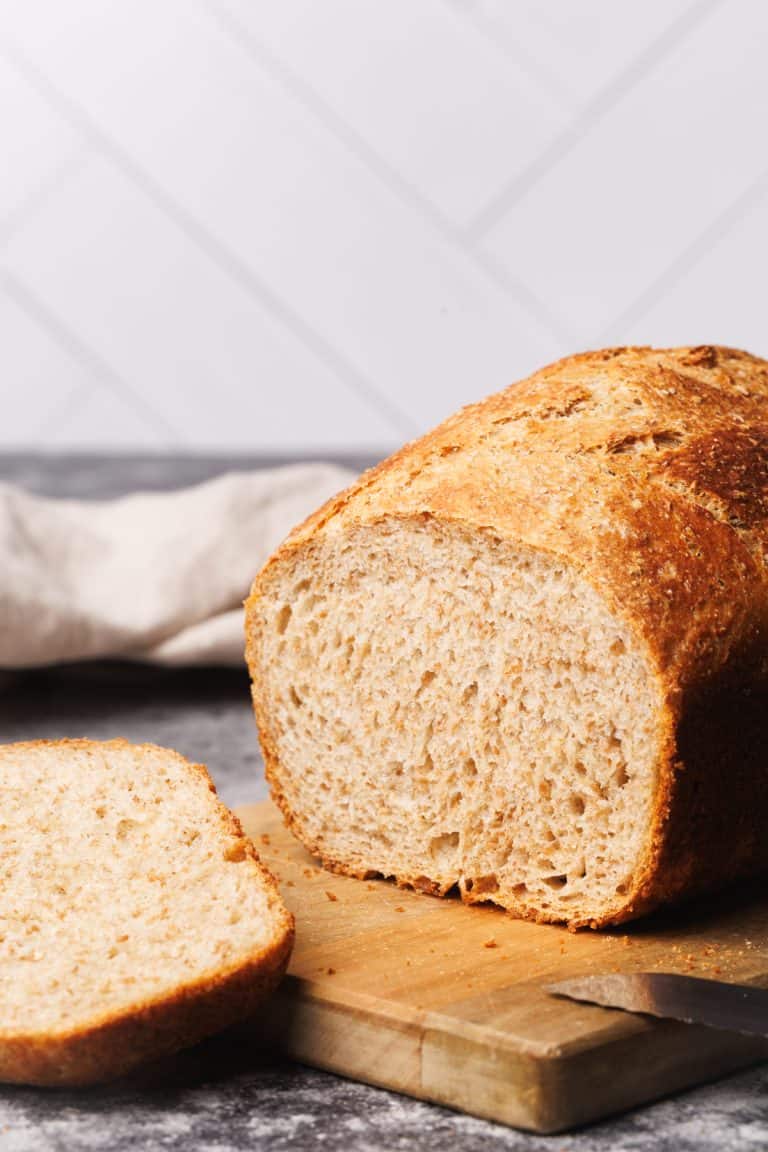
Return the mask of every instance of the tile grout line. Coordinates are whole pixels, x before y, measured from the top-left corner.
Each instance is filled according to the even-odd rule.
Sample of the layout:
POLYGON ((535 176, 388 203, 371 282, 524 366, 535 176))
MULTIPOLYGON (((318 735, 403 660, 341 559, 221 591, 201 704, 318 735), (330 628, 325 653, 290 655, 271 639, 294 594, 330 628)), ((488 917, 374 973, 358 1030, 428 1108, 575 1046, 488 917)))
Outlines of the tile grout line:
POLYGON ((613 321, 596 338, 600 343, 621 338, 627 327, 641 319, 656 302, 663 298, 678 281, 705 256, 712 246, 728 235, 750 211, 768 192, 768 167, 766 167, 755 180, 721 211, 640 295, 613 321))
POLYGON ((69 176, 76 174, 92 154, 92 150, 88 142, 81 139, 55 168, 47 173, 19 204, 14 207, 9 214, 0 220, 0 247, 4 247, 18 229, 24 226, 26 220, 34 216, 38 209, 48 203, 56 187, 69 176))
POLYGON ((515 44, 515 50, 511 49, 509 40, 503 26, 491 17, 476 9, 470 10, 462 5, 459 0, 441 0, 443 6, 472 28, 484 39, 495 46, 498 51, 524 69, 528 77, 539 84, 546 83, 561 107, 566 107, 573 97, 572 92, 561 84, 559 77, 545 68, 537 57, 529 53, 527 47, 521 44, 515 44))
POLYGON ((687 39, 717 8, 722 6, 723 0, 694 0, 693 4, 674 21, 623 70, 621 74, 604 87, 550 143, 532 164, 488 202, 476 215, 464 232, 467 243, 479 244, 519 200, 572 151, 612 109, 640 83, 655 71, 668 55, 687 39))
MULTIPOLYGON (((98 381, 91 379, 72 388, 67 394, 50 405, 45 416, 39 423, 37 427, 37 436, 42 438, 54 430, 62 417, 71 418, 74 411, 75 417, 96 391, 99 385, 98 381)), ((69 348, 64 350, 69 354, 69 348)))
POLYGON ((394 168, 341 117, 326 102, 311 86, 291 69, 273 56, 224 4, 215 4, 215 18, 228 36, 258 68, 280 83, 294 100, 312 115, 336 139, 382 184, 412 211, 417 212, 452 248, 457 249, 490 280, 513 297, 560 341, 568 340, 569 336, 556 316, 532 291, 497 267, 480 252, 465 242, 462 229, 453 225, 440 209, 394 168))
MULTIPOLYGON (((171 442, 177 445, 183 443, 177 431, 165 425, 162 418, 149 407, 145 408, 143 400, 106 364, 97 362, 97 356, 74 336, 58 317, 54 316, 10 270, 0 254, 0 278, 3 293, 25 312, 33 323, 47 333, 63 352, 87 372, 87 378, 54 403, 38 425, 38 435, 42 435, 54 426, 60 412, 71 410, 72 405, 81 406, 105 381, 105 373, 115 383, 112 389, 158 432, 171 437, 171 442)), ((92 142, 79 131, 75 143, 62 160, 0 223, 0 250, 4 249, 19 229, 49 202, 57 187, 71 175, 76 175, 94 153, 92 142)))
MULTIPOLYGON (((56 188, 71 174, 76 174, 93 153, 88 141, 78 137, 76 145, 69 151, 62 162, 42 180, 10 214, 0 221, 0 250, 4 249, 15 234, 42 207, 48 203, 56 188)), ((89 378, 68 391, 66 396, 55 401, 37 427, 37 435, 42 436, 54 427, 61 412, 71 412, 72 404, 79 408, 98 388, 101 379, 94 378, 90 365, 84 363, 75 355, 70 347, 63 348, 61 340, 39 316, 34 316, 26 307, 24 312, 38 327, 42 326, 65 353, 87 370, 89 378)), ((5 286, 2 292, 20 307, 24 307, 5 286)), ((0 254, 0 276, 4 265, 0 254)))
MULTIPOLYGON (((94 387, 100 384, 110 389, 113 393, 126 402, 146 420, 173 446, 182 447, 185 441, 175 428, 160 414, 122 377, 89 346, 80 339, 4 262, 0 262, 0 288, 4 289, 8 296, 74 360, 94 378, 94 387)), ((83 390, 81 386, 69 393, 70 398, 83 390)))
POLYGON ((420 431, 415 421, 390 400, 351 360, 324 337, 302 316, 293 309, 242 260, 192 215, 180 206, 125 149, 106 134, 78 104, 62 94, 56 86, 25 57, 15 55, 2 51, 44 98, 91 140, 116 166, 134 184, 221 270, 242 287, 285 330, 331 370, 337 378, 389 423, 401 435, 411 437, 420 431))

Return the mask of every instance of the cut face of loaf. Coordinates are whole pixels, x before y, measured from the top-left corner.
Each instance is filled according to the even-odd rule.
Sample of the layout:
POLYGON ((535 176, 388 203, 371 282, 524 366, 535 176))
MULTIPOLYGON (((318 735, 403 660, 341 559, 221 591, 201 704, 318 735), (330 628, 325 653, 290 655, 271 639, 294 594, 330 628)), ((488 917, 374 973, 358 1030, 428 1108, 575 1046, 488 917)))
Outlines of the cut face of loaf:
POLYGON ((278 981, 287 963, 293 936, 292 922, 270 877, 232 814, 219 801, 206 771, 168 750, 149 745, 77 740, 0 746, 0 853, 4 865, 0 898, 0 1081, 54 1085, 90 1083, 119 1075, 140 1062, 173 1051, 246 1016, 278 981))
POLYGON ((655 791, 658 698, 645 659, 625 625, 611 615, 593 590, 555 559, 466 531, 418 522, 386 522, 322 542, 274 571, 260 621, 259 662, 271 672, 261 680, 277 748, 272 782, 302 839, 331 864, 359 874, 372 871, 441 895, 457 885, 466 900, 492 900, 520 914, 579 921, 598 917, 623 904, 644 853, 655 791))
POLYGON ((768 869, 768 770, 768 364, 744 353, 708 348, 619 349, 573 357, 462 411, 370 472, 294 531, 257 576, 247 607, 247 650, 259 731, 273 793, 294 832, 330 867, 358 875, 375 872, 435 894, 457 888, 466 901, 493 901, 521 916, 593 926, 619 923, 666 902, 768 869))

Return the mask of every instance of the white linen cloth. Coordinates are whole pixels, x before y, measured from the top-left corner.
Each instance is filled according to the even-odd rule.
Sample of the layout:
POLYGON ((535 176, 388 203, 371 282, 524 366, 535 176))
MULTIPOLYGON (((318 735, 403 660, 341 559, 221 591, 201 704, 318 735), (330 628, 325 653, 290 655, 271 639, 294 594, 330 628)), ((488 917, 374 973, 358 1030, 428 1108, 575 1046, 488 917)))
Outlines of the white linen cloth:
POLYGON ((242 665, 244 644, 242 602, 260 565, 294 525, 353 479, 352 473, 330 464, 306 464, 246 473, 231 473, 191 488, 171 492, 134 494, 117 500, 91 502, 42 498, 9 485, 0 485, 0 668, 14 669, 95 658, 119 658, 173 665, 213 664, 242 665))

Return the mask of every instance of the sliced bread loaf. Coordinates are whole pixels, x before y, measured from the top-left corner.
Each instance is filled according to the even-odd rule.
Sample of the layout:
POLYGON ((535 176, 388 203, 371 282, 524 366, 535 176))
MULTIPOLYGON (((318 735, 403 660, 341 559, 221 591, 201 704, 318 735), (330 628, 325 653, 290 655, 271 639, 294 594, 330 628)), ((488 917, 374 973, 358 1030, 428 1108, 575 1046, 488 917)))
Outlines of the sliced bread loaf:
POLYGON ((0 856, 4 881, 0 890, 0 1080, 47 1085, 84 1084, 115 1077, 142 1061, 180 1048, 249 1014, 280 979, 290 955, 294 926, 272 880, 236 819, 218 799, 206 770, 171 751, 151 745, 75 740, 0 746, 0 856))
POLYGON ((493 901, 521 916, 595 926, 625 921, 659 904, 768 867, 767 680, 768 624, 768 364, 744 353, 708 348, 620 349, 571 357, 456 415, 364 476, 298 528, 259 573, 247 605, 247 648, 257 720, 273 793, 298 837, 330 867, 354 874, 379 873, 436 894, 458 887, 465 901, 493 901))

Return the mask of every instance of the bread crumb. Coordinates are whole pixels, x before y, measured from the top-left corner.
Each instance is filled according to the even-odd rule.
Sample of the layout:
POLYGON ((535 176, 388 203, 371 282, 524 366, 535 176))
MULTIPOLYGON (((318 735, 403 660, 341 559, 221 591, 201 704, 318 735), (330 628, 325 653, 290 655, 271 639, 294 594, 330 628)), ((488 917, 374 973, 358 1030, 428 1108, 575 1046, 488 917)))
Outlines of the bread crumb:
POLYGON ((375 885, 369 882, 366 886, 368 891, 375 891, 375 885))
POLYGON ((332 967, 328 967, 326 971, 329 976, 332 975, 336 974, 336 969, 332 967))
POLYGON ((270 845, 270 836, 267 834, 262 834, 260 838, 262 843, 265 845, 270 845))
POLYGON ((405 911, 404 907, 402 906, 396 906, 394 910, 396 912, 401 913, 405 911))
POLYGON ((336 894, 332 891, 326 890, 325 894, 328 900, 332 902, 336 902, 338 898, 336 894))
POLYGON ((483 948, 490 949, 497 948, 498 944, 494 938, 490 938, 483 942, 483 948))
POLYGON ((294 887, 295 883, 291 880, 287 880, 286 882, 285 880, 285 886, 288 887, 294 887))

